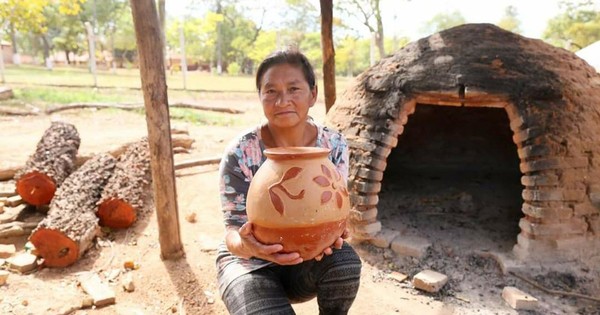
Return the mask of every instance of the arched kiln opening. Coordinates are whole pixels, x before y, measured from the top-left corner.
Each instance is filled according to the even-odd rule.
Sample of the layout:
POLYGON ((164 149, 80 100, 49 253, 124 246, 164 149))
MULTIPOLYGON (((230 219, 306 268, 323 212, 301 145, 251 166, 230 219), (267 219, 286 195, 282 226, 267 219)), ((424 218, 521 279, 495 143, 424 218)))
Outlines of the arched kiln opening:
POLYGON ((523 188, 520 181, 519 158, 507 114, 504 108, 443 106, 437 105, 417 104, 414 113, 409 116, 396 146, 387 157, 387 167, 384 172, 379 195, 378 215, 383 227, 424 238, 433 243, 450 243, 445 245, 460 245, 474 249, 510 250, 515 243, 519 232, 519 221, 523 216, 521 209, 523 201, 521 195, 523 188))
MULTIPOLYGON (((380 247, 387 248, 407 240, 390 226, 390 217, 411 214, 422 220, 411 232, 425 233, 426 229, 456 229, 446 235, 449 239, 464 235, 465 239, 485 238, 502 246, 500 252, 512 254, 520 261, 557 262, 598 257, 600 238, 600 139, 597 135, 600 118, 600 80, 597 72, 574 54, 537 40, 529 39, 488 24, 465 24, 415 41, 361 73, 327 114, 326 124, 346 135, 349 147, 349 188, 352 205, 350 222, 353 238, 367 240, 380 247), (418 197, 389 206, 388 202, 410 190, 418 197), (469 226, 483 233, 472 236, 472 230, 464 231, 459 228, 469 226), (487 185, 492 187, 485 192, 478 192, 487 185), (505 174, 502 184, 499 174, 505 174)), ((475 249, 489 247, 479 242, 475 249)))

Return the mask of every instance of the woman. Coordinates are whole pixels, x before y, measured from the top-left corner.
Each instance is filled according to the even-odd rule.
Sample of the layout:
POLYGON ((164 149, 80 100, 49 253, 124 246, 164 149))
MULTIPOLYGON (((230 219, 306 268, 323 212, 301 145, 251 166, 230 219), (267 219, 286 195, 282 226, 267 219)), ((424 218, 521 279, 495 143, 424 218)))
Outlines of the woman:
POLYGON ((309 118, 308 112, 317 99, 317 88, 313 68, 301 52, 288 50, 274 53, 265 59, 257 70, 256 83, 265 116, 268 122, 245 133, 233 142, 226 151, 220 166, 220 190, 226 229, 225 241, 219 248, 217 262, 219 289, 223 300, 230 314, 295 314, 290 303, 307 301, 317 296, 320 314, 346 314, 353 302, 359 287, 361 266, 361 261, 350 245, 342 240, 348 236, 347 231, 320 255, 309 261, 303 261, 298 252, 282 253, 282 244, 263 245, 252 235, 252 224, 247 222, 246 209, 246 195, 253 176, 266 158, 262 153, 265 148, 292 146, 308 146, 325 147, 331 149, 329 157, 343 176, 347 179, 348 151, 344 137, 339 133, 318 125, 309 118))

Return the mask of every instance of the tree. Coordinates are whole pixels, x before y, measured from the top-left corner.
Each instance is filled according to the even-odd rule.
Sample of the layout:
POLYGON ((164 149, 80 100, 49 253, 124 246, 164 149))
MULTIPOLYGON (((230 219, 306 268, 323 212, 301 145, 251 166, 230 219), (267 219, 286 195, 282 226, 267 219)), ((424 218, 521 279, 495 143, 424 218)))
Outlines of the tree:
POLYGON ((8 29, 11 39, 14 57, 14 64, 20 64, 19 52, 17 45, 17 31, 25 33, 32 31, 37 32, 45 31, 43 28, 43 23, 45 22, 45 18, 43 14, 44 7, 48 5, 48 0, 33 0, 29 1, 13 0, 8 0, 0 2, 0 22, 4 25, 8 25, 8 29))
POLYGON ((565 8, 565 12, 552 18, 548 23, 543 35, 543 39, 556 46, 565 48, 574 51, 578 50, 600 40, 600 10, 595 6, 593 1, 589 0, 576 3, 566 2, 562 2, 561 7, 565 8))
POLYGON ((497 25, 502 28, 509 31, 516 33, 521 33, 520 24, 521 24, 518 18, 518 13, 516 7, 512 6, 506 6, 504 16, 500 20, 497 25))
POLYGON ((421 31, 428 35, 456 26, 466 23, 465 19, 459 11, 455 11, 450 13, 440 13, 436 15, 426 23, 421 31))
POLYGON ((375 35, 376 46, 377 46, 380 58, 385 58, 384 37, 384 31, 381 11, 380 8, 380 0, 345 0, 340 2, 339 5, 340 10, 344 12, 345 15, 358 18, 362 24, 368 28, 370 33, 375 35), (358 17, 353 12, 359 11, 358 17))

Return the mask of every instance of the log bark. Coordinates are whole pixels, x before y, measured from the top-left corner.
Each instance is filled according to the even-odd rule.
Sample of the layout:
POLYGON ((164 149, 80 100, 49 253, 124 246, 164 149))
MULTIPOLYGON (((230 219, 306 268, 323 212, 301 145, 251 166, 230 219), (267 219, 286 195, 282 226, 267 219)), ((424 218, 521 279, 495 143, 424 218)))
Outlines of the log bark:
POLYGON ((15 175, 17 192, 22 198, 26 202, 33 205, 39 205, 48 204, 52 199, 56 190, 74 169, 76 156, 80 145, 80 137, 74 125, 63 122, 53 122, 45 132, 38 144, 35 153, 28 160, 24 168, 20 169, 15 175))
POLYGON ((159 241, 161 249, 161 258, 166 259, 175 259, 185 256, 181 239, 177 203, 170 129, 169 111, 164 63, 161 40, 155 40, 160 37, 160 28, 154 0, 130 0, 138 50, 142 87, 146 112, 146 119, 148 126, 148 136, 151 155, 151 167, 159 233, 159 241))
MULTIPOLYGON (((188 153, 188 151, 192 146, 195 140, 188 135, 186 130, 172 130, 172 144, 174 152, 175 153, 181 152, 188 153)), ((16 173, 20 170, 24 168, 23 166, 4 168, 0 170, 0 181, 6 181, 14 178, 16 173)), ((128 147, 134 143, 127 143, 114 148, 113 148, 108 151, 109 154, 116 158, 123 154, 128 147)), ((96 155, 94 154, 90 155, 77 155, 75 163, 76 168, 81 166, 87 161, 96 155)))
POLYGON ((91 245, 99 229, 98 220, 96 213, 97 202, 100 198, 103 189, 113 171, 116 161, 113 157, 107 154, 102 154, 96 156, 88 161, 81 167, 71 174, 58 189, 55 197, 52 201, 47 215, 40 223, 30 236, 30 240, 44 259, 44 265, 51 267, 66 267, 76 262, 91 245))
POLYGON ((144 206, 145 195, 151 183, 150 166, 150 156, 147 138, 131 145, 119 158, 116 164, 114 171, 103 190, 97 213, 101 226, 107 226, 113 228, 126 228, 131 226, 137 218, 137 214, 144 206))

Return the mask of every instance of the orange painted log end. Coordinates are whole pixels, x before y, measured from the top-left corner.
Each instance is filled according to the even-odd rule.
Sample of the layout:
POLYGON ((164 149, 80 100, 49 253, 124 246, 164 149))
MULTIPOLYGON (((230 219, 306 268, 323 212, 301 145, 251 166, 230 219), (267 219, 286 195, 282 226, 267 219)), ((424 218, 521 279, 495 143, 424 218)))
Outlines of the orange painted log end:
POLYGON ((33 171, 24 175, 17 181, 16 186, 17 192, 26 203, 37 206, 49 204, 54 196, 56 190, 56 186, 53 180, 45 174, 37 171, 33 171))
POLYGON ((101 203, 98 209, 97 215, 99 218, 99 224, 102 226, 106 226, 112 228, 128 228, 135 222, 136 218, 136 211, 131 205, 120 199, 112 198, 114 199, 109 199, 101 203))
POLYGON ((35 247, 39 254, 44 260, 43 265, 50 267, 66 267, 76 262, 79 258, 79 245, 74 241, 61 232, 57 230, 42 228, 38 228, 30 237, 30 241, 35 247))

